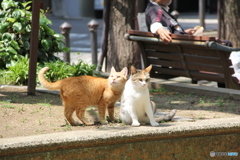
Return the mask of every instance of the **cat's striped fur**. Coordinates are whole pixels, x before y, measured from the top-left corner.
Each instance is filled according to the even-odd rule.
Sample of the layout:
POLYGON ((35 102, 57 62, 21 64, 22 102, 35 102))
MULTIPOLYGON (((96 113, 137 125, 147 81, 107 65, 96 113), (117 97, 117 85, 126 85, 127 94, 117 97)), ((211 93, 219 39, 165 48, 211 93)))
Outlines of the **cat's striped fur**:
POLYGON ((46 67, 39 72, 38 77, 42 85, 46 88, 50 90, 60 90, 61 99, 65 108, 64 110, 64 114, 66 118, 71 125, 77 125, 77 124, 72 117, 73 112, 75 111, 78 118, 86 125, 93 125, 85 119, 84 115, 85 111, 88 106, 98 106, 99 117, 102 124, 106 124, 105 115, 106 107, 108 110, 109 116, 111 120, 114 120, 114 106, 118 99, 120 98, 124 88, 125 83, 127 79, 127 67, 123 68, 121 72, 116 72, 114 68, 112 67, 110 75, 108 79, 103 78, 84 75, 84 76, 66 78, 53 83, 49 82, 44 78, 44 73, 50 68, 46 67))

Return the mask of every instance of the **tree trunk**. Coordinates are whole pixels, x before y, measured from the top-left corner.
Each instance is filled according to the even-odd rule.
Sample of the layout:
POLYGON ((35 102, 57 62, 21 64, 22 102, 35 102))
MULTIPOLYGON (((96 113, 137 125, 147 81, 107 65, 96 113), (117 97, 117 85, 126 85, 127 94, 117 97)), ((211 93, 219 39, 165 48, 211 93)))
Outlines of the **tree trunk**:
POLYGON ((130 68, 130 65, 134 65, 136 64, 138 60, 136 52, 136 48, 133 42, 124 39, 124 35, 126 31, 131 29, 135 29, 135 19, 136 21, 135 14, 135 4, 136 0, 111 0, 110 7, 109 27, 108 40, 108 47, 106 66, 108 72, 113 65, 117 71, 119 71, 123 68, 126 67, 130 68))
POLYGON ((219 18, 218 16, 219 22, 218 33, 219 33, 218 37, 221 39, 223 39, 230 40, 233 44, 234 47, 240 47, 240 1, 238 0, 219 0, 218 8, 218 12, 219 18))

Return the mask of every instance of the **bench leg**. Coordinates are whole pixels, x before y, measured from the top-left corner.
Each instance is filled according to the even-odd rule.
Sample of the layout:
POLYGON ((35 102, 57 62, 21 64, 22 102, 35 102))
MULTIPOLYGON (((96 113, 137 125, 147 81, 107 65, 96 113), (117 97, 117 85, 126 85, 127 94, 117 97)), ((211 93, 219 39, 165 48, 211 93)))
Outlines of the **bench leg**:
POLYGON ((195 80, 192 79, 191 83, 193 84, 197 84, 198 82, 199 81, 195 80))
POLYGON ((225 83, 217 83, 218 87, 221 88, 226 88, 225 83))

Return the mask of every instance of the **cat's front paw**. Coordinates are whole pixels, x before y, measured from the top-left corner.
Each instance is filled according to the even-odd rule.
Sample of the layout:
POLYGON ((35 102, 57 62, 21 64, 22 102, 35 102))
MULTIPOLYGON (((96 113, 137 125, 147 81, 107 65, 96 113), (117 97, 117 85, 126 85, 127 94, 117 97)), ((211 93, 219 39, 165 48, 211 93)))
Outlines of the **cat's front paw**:
POLYGON ((100 123, 104 125, 108 124, 108 121, 106 120, 101 120, 100 123))
POLYGON ((154 127, 156 127, 160 126, 160 124, 156 122, 154 122, 150 124, 154 127))
POLYGON ((132 125, 134 127, 136 127, 140 126, 140 123, 138 122, 133 122, 132 125))
POLYGON ((107 116, 107 121, 110 122, 118 122, 120 120, 116 118, 111 118, 107 116))

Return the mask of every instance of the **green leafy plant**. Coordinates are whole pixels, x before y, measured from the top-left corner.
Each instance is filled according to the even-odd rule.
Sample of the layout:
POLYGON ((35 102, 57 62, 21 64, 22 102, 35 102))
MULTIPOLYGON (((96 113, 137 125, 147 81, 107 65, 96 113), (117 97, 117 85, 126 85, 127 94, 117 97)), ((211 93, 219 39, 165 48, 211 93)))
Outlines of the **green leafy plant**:
POLYGON ((13 60, 7 65, 7 69, 2 71, 1 75, 3 76, 3 80, 4 78, 8 83, 9 84, 15 84, 22 85, 26 85, 28 80, 28 72, 29 60, 26 55, 26 57, 19 57, 17 62, 13 60))
POLYGON ((205 104, 205 100, 201 98, 199 100, 200 105, 201 104, 205 104))
MULTIPOLYGON (((32 12, 28 10, 31 8, 31 1, 22 3, 11 0, 3 0, 1 4, 0 17, 1 22, 0 27, 0 68, 6 68, 7 65, 11 63, 12 60, 18 60, 22 56, 28 55, 30 48, 31 22, 32 24, 32 12)), ((38 62, 42 63, 46 61, 56 61, 58 58, 53 53, 67 51, 70 49, 64 47, 63 36, 54 32, 49 26, 51 22, 45 15, 44 11, 41 9, 40 16, 39 32, 38 57, 38 62)))
MULTIPOLYGON (((47 62, 43 64, 38 63, 37 69, 38 68, 37 74, 44 66, 48 66, 50 68, 48 72, 45 73, 46 78, 50 81, 53 82, 69 77, 84 75, 98 76, 95 72, 96 67, 95 65, 91 65, 81 60, 76 64, 70 65, 60 60, 59 60, 55 62, 47 62)), ((26 55, 26 57, 19 57, 18 61, 12 60, 5 70, 0 71, 0 83, 4 84, 19 85, 27 85, 28 81, 28 73, 29 59, 26 55)), ((37 81, 38 83, 38 78, 37 81)))
POLYGON ((46 78, 50 81, 53 82, 66 78, 75 76, 88 75, 94 76, 98 75, 95 72, 96 66, 94 65, 90 65, 87 63, 81 60, 76 64, 70 65, 67 63, 63 62, 59 60, 59 61, 54 62, 56 63, 47 62, 42 66, 43 65, 39 65, 38 70, 39 70, 44 66, 46 66, 50 68, 45 74, 46 78))
POLYGON ((72 65, 73 69, 74 67, 74 71, 73 75, 75 76, 86 75, 93 75, 91 76, 95 75, 95 76, 97 75, 95 71, 96 67, 96 65, 90 65, 82 60, 79 60, 78 63, 72 65))
POLYGON ((220 107, 224 105, 224 100, 222 99, 218 99, 220 100, 216 101, 216 105, 220 107))
POLYGON ((44 65, 39 67, 38 69, 40 70, 43 66, 46 66, 50 68, 49 71, 46 72, 45 75, 49 81, 54 82, 62 79, 65 78, 73 76, 74 69, 68 64, 59 60, 55 62, 54 63, 50 62, 45 63, 44 65))

